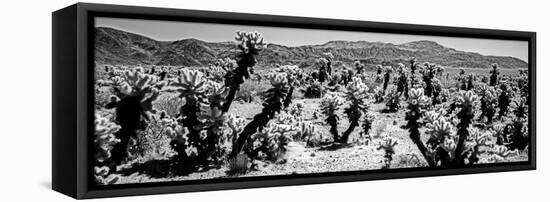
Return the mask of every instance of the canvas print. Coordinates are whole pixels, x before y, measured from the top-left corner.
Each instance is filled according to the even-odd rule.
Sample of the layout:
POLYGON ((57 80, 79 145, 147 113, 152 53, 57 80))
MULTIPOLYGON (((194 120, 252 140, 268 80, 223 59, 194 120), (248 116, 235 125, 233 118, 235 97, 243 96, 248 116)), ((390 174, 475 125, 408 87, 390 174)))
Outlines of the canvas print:
POLYGON ((446 169, 529 161, 529 96, 528 41, 522 41, 399 34, 225 24, 97 17, 94 24, 94 88, 95 130, 93 134, 93 178, 97 185, 130 184, 271 176, 299 175, 361 171, 411 169, 446 169))

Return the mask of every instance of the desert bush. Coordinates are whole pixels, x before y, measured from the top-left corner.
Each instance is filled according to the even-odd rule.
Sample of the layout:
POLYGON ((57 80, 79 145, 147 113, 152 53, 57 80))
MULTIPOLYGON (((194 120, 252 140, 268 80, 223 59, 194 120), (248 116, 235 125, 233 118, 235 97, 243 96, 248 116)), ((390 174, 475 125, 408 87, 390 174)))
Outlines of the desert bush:
POLYGON ((250 160, 247 155, 242 154, 238 154, 236 157, 228 159, 227 163, 228 171, 227 170, 228 175, 232 176, 236 175, 240 175, 244 174, 249 170, 250 166, 250 160))
POLYGON ((324 95, 326 91, 323 85, 317 81, 313 81, 315 82, 309 83, 304 92, 304 97, 307 98, 320 98, 324 95))

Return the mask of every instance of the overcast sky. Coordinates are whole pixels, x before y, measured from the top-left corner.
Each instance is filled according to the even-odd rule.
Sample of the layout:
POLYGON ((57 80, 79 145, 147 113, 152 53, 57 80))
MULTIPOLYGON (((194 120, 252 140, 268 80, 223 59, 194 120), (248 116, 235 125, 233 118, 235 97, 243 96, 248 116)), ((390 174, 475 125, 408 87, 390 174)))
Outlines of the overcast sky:
POLYGON ((444 46, 464 51, 481 53, 482 55, 511 56, 527 61, 528 55, 528 41, 494 40, 451 37, 441 37, 418 35, 392 34, 361 32, 343 31, 273 27, 202 23, 181 22, 150 20, 142 20, 118 18, 95 18, 95 27, 110 27, 146 36, 161 41, 170 41, 193 38, 209 42, 213 42, 232 41, 236 31, 256 31, 260 32, 268 43, 278 44, 288 46, 293 46, 323 44, 329 41, 341 40, 350 41, 361 41, 380 42, 398 44, 421 40, 427 40, 434 41, 444 46))

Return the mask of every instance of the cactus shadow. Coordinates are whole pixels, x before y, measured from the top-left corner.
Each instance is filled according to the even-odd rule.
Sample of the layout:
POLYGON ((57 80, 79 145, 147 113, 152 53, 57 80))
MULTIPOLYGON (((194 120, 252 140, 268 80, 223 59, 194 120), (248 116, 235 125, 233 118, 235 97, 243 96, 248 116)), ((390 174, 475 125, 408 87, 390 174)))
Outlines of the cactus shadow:
MULTIPOLYGON (((141 174, 147 175, 153 178, 164 178, 174 176, 186 176, 192 173, 199 171, 197 167, 193 166, 183 166, 172 160, 161 160, 155 159, 144 162, 139 162, 131 164, 128 168, 124 168, 119 171, 120 174, 124 176, 129 176, 136 173, 141 174)), ((211 166, 201 167, 201 172, 216 168, 219 168, 219 165, 209 165, 211 166)))
POLYGON ((349 148, 353 146, 351 144, 343 143, 333 143, 326 145, 322 146, 317 150, 320 151, 334 151, 345 148, 349 148))

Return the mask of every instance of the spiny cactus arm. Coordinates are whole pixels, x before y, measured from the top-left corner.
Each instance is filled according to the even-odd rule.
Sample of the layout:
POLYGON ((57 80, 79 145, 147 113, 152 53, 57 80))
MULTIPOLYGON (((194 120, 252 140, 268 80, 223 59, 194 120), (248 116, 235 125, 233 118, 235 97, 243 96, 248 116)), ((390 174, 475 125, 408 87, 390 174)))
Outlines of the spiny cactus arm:
POLYGON ((473 91, 459 91, 459 102, 461 106, 461 110, 457 115, 461 121, 458 125, 458 129, 457 133, 459 137, 457 144, 457 147, 455 151, 455 156, 456 156, 454 164, 458 166, 462 166, 464 162, 462 158, 459 157, 464 153, 465 142, 469 135, 468 127, 474 118, 474 114, 473 109, 474 105, 477 101, 477 97, 473 91))
POLYGON ((267 91, 266 94, 267 99, 264 101, 263 106, 262 112, 256 115, 250 123, 246 125, 242 132, 239 135, 236 143, 234 143, 232 151, 230 155, 232 157, 234 157, 240 153, 245 143, 248 138, 259 130, 262 131, 268 123, 276 114, 280 112, 283 106, 283 100, 285 96, 287 96, 289 87, 286 73, 275 73, 267 75, 271 82, 272 88, 267 91))

